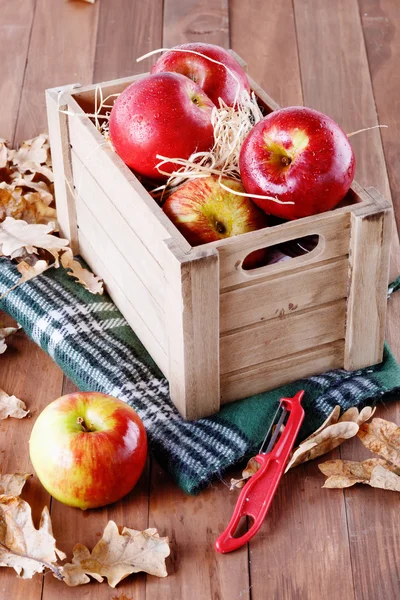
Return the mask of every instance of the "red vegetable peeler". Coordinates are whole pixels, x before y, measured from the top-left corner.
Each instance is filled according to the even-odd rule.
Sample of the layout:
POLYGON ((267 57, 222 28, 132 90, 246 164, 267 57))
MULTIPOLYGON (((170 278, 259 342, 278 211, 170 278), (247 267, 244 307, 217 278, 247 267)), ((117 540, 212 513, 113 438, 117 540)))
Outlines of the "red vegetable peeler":
POLYGON ((215 549, 222 554, 238 549, 247 543, 259 530, 264 520, 284 471, 304 417, 304 408, 300 405, 305 392, 301 390, 292 398, 282 398, 271 425, 262 444, 258 454, 255 459, 261 466, 257 472, 253 475, 242 489, 230 522, 227 528, 215 542, 215 549), (248 531, 239 537, 233 537, 240 521, 244 517, 250 517, 254 520, 248 531))

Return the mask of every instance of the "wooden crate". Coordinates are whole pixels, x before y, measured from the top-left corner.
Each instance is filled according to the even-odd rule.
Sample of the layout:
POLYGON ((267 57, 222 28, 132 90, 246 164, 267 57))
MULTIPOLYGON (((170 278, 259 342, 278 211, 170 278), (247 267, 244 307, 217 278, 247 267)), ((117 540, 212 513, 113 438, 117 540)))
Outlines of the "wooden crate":
MULTIPOLYGON (((197 247, 190 246, 130 170, 104 140, 86 113, 93 111, 96 85, 86 86, 68 86, 47 91, 48 118, 54 169, 57 207, 61 235, 70 240, 74 251, 84 258, 96 274, 102 277, 113 300, 169 381, 172 400, 185 418, 194 419, 217 412, 221 405, 305 377, 340 367, 351 370, 375 364, 382 360, 385 323, 390 234, 392 207, 374 189, 364 190, 355 182, 341 206, 331 211, 197 247), (319 235, 318 245, 308 254, 251 271, 242 270, 242 261, 252 251, 310 235, 319 235)), ((100 84, 104 95, 119 93, 143 74, 100 84)), ((279 107, 250 77, 251 86, 268 112, 279 107)))

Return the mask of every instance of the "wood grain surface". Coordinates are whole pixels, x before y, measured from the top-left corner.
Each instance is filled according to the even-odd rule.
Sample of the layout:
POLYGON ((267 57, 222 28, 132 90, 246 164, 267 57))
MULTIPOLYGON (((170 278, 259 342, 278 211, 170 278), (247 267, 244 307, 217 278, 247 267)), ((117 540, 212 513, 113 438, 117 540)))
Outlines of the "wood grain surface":
MULTIPOLYGON (((205 41, 231 47, 245 59, 252 77, 282 106, 305 104, 328 113, 348 132, 380 123, 390 128, 370 131, 352 138, 357 160, 357 180, 365 187, 372 186, 393 202, 400 225, 399 110, 400 7, 397 0, 262 0, 148 0, 97 0, 96 4, 62 0, 0 0, 1 39, 0 85, 2 104, 0 115, 0 135, 18 143, 46 128, 44 88, 79 82, 83 84, 131 75, 150 67, 152 58, 138 65, 135 58, 152 49, 190 41, 205 41)), ((113 506, 84 513, 53 502, 34 476, 27 484, 22 496, 31 503, 36 524, 43 506, 50 505, 57 545, 69 553, 77 541, 93 547, 108 520, 137 529, 152 526, 171 539, 172 555, 168 562, 169 577, 164 580, 137 574, 124 580, 116 591, 96 582, 73 591, 50 576, 23 581, 10 569, 1 569, 0 600, 67 600, 80 597, 90 600, 177 600, 394 600, 400 597, 399 502, 397 494, 358 485, 345 491, 320 489, 323 481, 315 461, 292 470, 283 480, 265 525, 249 547, 227 557, 215 554, 212 543, 227 523, 237 497, 220 481, 196 498, 185 496, 152 459, 134 492, 113 506)), ((19 422, 5 421, 0 425, 1 468, 3 472, 31 471, 27 442, 35 417, 53 399, 74 389, 49 357, 20 332, 10 339, 8 352, 0 356, 0 387, 21 397, 31 409, 32 417, 19 422)), ((388 304, 387 339, 399 360, 400 297, 393 295, 388 304)), ((322 460, 334 457, 360 460, 367 455, 359 441, 353 440, 322 460)), ((387 399, 379 415, 400 423, 400 403, 387 399)), ((393 235, 391 277, 400 272, 399 237, 393 235)), ((0 325, 12 322, 6 315, 0 315, 0 325)))

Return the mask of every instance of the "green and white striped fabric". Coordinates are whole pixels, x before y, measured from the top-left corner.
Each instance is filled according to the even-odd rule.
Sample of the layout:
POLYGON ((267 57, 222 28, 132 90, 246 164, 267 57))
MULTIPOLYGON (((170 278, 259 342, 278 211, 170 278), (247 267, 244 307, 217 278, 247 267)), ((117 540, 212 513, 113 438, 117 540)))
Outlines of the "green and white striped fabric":
MULTIPOLYGON (((361 406, 374 402, 388 392, 400 389, 400 369, 387 346, 383 362, 378 366, 350 373, 343 370, 337 370, 304 380, 224 406, 218 414, 192 422, 185 422, 170 401, 167 381, 108 296, 93 296, 76 284, 62 269, 47 272, 10 292, 0 303, 0 307, 18 321, 33 341, 46 351, 81 390, 107 393, 124 400, 137 410, 146 427, 152 451, 158 460, 171 474, 182 489, 189 494, 197 493, 216 478, 221 477, 227 468, 257 451, 271 420, 280 398, 293 396, 298 389, 304 389, 306 417, 300 436, 304 438, 320 425, 337 403, 345 410, 351 406, 361 406)), ((20 278, 15 266, 5 259, 0 259, 0 296, 20 278)))

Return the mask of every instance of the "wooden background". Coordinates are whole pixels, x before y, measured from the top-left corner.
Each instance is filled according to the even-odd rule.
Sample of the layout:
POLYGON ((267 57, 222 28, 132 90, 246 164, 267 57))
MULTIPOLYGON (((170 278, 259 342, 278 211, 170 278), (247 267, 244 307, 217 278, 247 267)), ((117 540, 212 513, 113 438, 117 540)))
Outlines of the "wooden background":
MULTIPOLYGON (((17 143, 46 129, 44 88, 76 82, 84 84, 126 76, 144 70, 151 63, 136 65, 135 58, 153 49, 190 41, 205 41, 232 48, 247 61, 251 75, 281 106, 304 104, 328 113, 348 132, 379 123, 390 126, 351 138, 357 155, 357 180, 364 186, 374 186, 394 202, 400 225, 399 112, 400 13, 398 0, 175 0, 99 0, 94 4, 63 0, 0 0, 0 136, 17 143)), ((142 575, 131 576, 115 590, 96 582, 73 591, 49 576, 18 581, 12 570, 1 570, 0 593, 1 600, 65 600, 73 598, 152 600, 331 600, 391 600, 400 597, 400 540, 399 495, 358 485, 345 491, 321 490, 323 479, 315 462, 297 468, 285 476, 268 519, 250 547, 226 556, 216 555, 212 544, 230 517, 236 496, 220 482, 196 498, 184 496, 152 460, 138 487, 121 502, 104 509, 83 513, 52 500, 34 477, 22 495, 31 503, 36 520, 45 504, 50 505, 57 545, 69 554, 77 541, 94 546, 109 519, 136 529, 154 526, 171 539, 172 557, 168 561, 169 578, 159 579, 142 575)), ((28 441, 34 418, 52 400, 74 388, 50 359, 21 333, 12 338, 8 352, 0 357, 0 387, 26 401, 34 417, 20 422, 5 421, 0 424, 1 467, 3 472, 30 471, 28 441)), ((400 355, 400 293, 390 299, 387 337, 398 359, 400 355)), ((357 439, 326 458, 361 459, 366 455, 357 439)), ((392 250, 392 275, 400 273, 399 235, 394 231, 392 250)), ((387 403, 379 414, 400 423, 400 403, 387 403)), ((9 317, 1 316, 0 323, 10 323, 9 317)))

